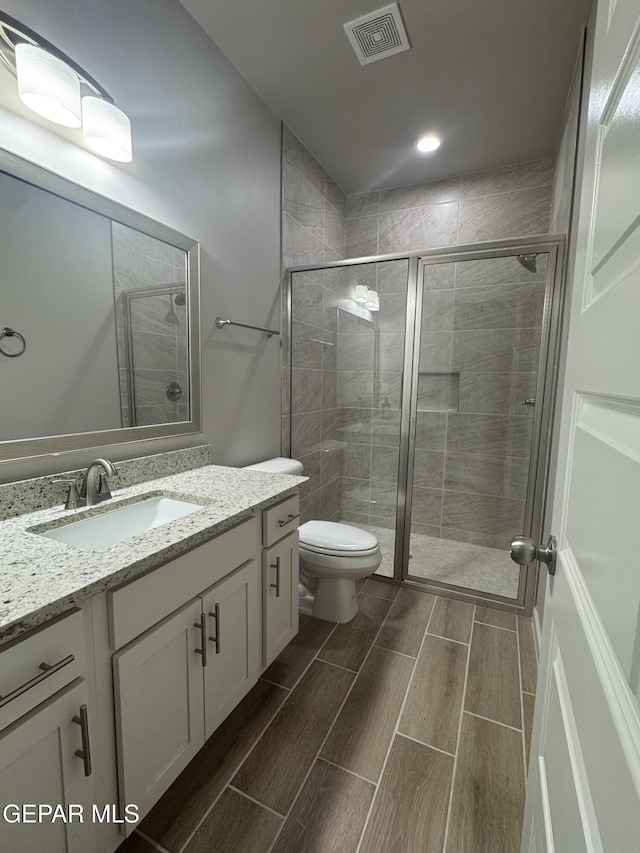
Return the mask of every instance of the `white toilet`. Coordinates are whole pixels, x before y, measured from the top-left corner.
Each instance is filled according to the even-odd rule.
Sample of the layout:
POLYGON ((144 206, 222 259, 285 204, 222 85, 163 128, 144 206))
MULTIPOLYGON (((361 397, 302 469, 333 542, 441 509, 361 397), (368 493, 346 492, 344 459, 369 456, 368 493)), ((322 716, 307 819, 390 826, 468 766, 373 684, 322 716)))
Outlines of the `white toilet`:
MULTIPOLYGON (((342 523, 313 520, 300 525, 299 532, 300 569, 300 611, 328 621, 343 623, 349 621, 357 614, 356 581, 371 575, 380 566, 381 556, 378 540, 373 534, 356 527, 342 523)), ((274 473, 301 474, 304 468, 299 461, 281 457, 245 467, 252 470, 259 470, 274 473)))

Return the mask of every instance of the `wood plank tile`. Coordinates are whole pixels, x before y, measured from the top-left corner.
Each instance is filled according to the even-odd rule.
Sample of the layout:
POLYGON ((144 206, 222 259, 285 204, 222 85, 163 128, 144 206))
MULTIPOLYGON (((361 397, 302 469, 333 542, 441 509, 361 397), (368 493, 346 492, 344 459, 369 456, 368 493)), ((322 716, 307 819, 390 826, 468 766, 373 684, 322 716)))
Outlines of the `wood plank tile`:
POLYGON ((518 627, 520 647, 520 656, 522 679, 522 688, 525 692, 536 694, 537 670, 537 661, 536 657, 533 633, 533 621, 531 617, 518 616, 518 627))
POLYGON ((521 734, 494 723, 464 714, 458 756, 447 843, 447 853, 462 853, 467 850, 476 853, 512 853, 519 851, 524 803, 524 782, 521 734))
POLYGON ((525 745, 527 764, 528 769, 531 742, 535 698, 532 694, 524 693, 522 695, 523 703, 524 723, 525 745))
POLYGON ((417 656, 435 601, 435 596, 415 590, 406 588, 401 588, 394 602, 376 641, 376 645, 407 655, 417 656))
POLYGON ((515 631, 516 629, 516 614, 488 607, 477 605, 475 612, 475 621, 515 631))
POLYGON ((234 778, 233 785, 259 801, 285 815, 293 802, 312 763, 354 679, 353 673, 316 660, 292 692, 234 778))
POLYGON ((470 638, 474 606, 468 603, 437 596, 428 628, 429 633, 460 642, 468 643, 470 638))
POLYGON ((292 688, 335 628, 335 624, 300 613, 299 632, 267 669, 263 674, 264 679, 288 688, 292 688))
POLYGON ((359 610, 355 617, 348 623, 338 625, 319 654, 319 659, 356 671, 360 668, 392 604, 390 600, 362 594, 358 595, 359 610))
POLYGON ((272 853, 355 853, 375 790, 373 785, 320 759, 315 764, 271 852, 272 853))
POLYGON ((517 638, 515 633, 476 623, 472 639, 464 707, 467 711, 520 729, 522 728, 518 663, 517 638))
POLYGON ((283 822, 281 818, 233 790, 227 788, 212 810, 207 816, 185 849, 184 853, 209 853, 214 850, 218 853, 264 853, 275 837, 283 822))
MULTIPOLYGON (((359 853, 442 853, 453 766, 453 758, 403 737, 396 735, 359 853)), ((464 848, 456 848, 456 853, 462 853, 464 848)))
POLYGON ((361 590, 363 593, 380 597, 392 600, 395 600, 398 594, 400 587, 393 584, 383 582, 374 578, 368 578, 361 590))
POLYGON ((275 716, 288 694, 285 689, 259 681, 210 738, 189 765, 175 781, 143 821, 140 827, 145 834, 173 853, 178 853, 185 843, 195 827, 236 771, 239 764, 250 751, 267 725, 275 716))
POLYGON ((463 697, 468 648, 462 644, 434 636, 427 635, 418 659, 399 726, 400 732, 446 752, 455 753, 459 721, 463 697))
POLYGON ((156 848, 138 834, 134 832, 121 844, 120 844, 115 853, 157 853, 157 848, 156 848))
POLYGON ((323 757, 374 782, 378 781, 412 672, 414 663, 412 659, 374 646, 359 675, 321 753, 323 757))

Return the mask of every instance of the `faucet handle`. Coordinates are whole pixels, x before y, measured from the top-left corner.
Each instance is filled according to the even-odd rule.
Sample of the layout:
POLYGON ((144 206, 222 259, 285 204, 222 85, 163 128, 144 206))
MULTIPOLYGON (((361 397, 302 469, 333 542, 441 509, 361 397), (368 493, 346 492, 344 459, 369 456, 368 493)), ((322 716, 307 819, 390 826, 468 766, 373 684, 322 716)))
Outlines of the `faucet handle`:
POLYGON ((79 494, 77 482, 75 479, 57 479, 50 482, 55 483, 64 483, 69 485, 69 487, 64 505, 64 509, 75 509, 85 505, 84 501, 79 494))
POLYGON ((97 490, 99 500, 108 500, 112 497, 106 474, 100 472, 97 490))

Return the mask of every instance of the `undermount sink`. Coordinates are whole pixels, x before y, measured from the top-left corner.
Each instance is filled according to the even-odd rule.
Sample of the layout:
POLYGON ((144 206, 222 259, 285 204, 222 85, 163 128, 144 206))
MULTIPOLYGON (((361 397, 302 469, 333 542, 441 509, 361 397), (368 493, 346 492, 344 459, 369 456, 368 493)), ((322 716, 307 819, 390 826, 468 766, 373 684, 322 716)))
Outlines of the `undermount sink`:
POLYGON ((102 551, 107 550, 132 537, 136 536, 202 509, 203 505, 191 501, 159 496, 152 496, 124 506, 75 522, 44 531, 37 531, 42 536, 77 547, 82 550, 102 551))

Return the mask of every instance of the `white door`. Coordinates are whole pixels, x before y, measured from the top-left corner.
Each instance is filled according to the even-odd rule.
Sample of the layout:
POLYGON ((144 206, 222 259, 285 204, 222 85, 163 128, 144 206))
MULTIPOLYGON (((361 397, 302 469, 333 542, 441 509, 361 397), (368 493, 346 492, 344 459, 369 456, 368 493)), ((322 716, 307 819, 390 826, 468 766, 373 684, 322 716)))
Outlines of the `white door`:
MULTIPOLYGON (((10 727, 0 737, 0 804, 3 810, 0 832, 0 849, 17 853, 33 853, 40 850, 49 853, 90 853, 95 850, 94 827, 92 821, 92 806, 95 801, 94 775, 98 770, 76 754, 83 746, 81 726, 73 719, 80 719, 80 708, 87 705, 88 690, 85 681, 77 680, 10 727), (38 804, 61 806, 60 810, 39 820, 35 809, 38 804), (18 806, 30 804, 29 810, 21 815, 18 806), (69 820, 69 806, 74 807, 71 813, 73 819, 69 820)), ((91 713, 89 709, 85 731, 90 751, 91 713)))
MULTIPOLYGON (((144 816, 204 744, 203 669, 201 614, 201 600, 197 597, 189 604, 144 634, 113 657, 120 802, 138 805, 140 817, 144 816)), ((133 825, 125 824, 122 831, 127 835, 134 829, 133 825)))
POLYGON ((261 617, 259 604, 260 582, 260 571, 256 561, 251 561, 202 594, 202 610, 206 627, 206 652, 204 674, 205 738, 210 736, 257 681, 259 669, 261 638, 261 617))
POLYGON ((592 70, 587 64, 588 117, 585 137, 575 255, 568 275, 571 290, 568 347, 561 406, 560 452, 551 530, 559 539, 557 574, 549 580, 544 616, 541 662, 531 754, 522 851, 634 853, 640 847, 640 552, 636 545, 640 516, 640 5, 639 0, 602 0, 598 3, 592 70))

